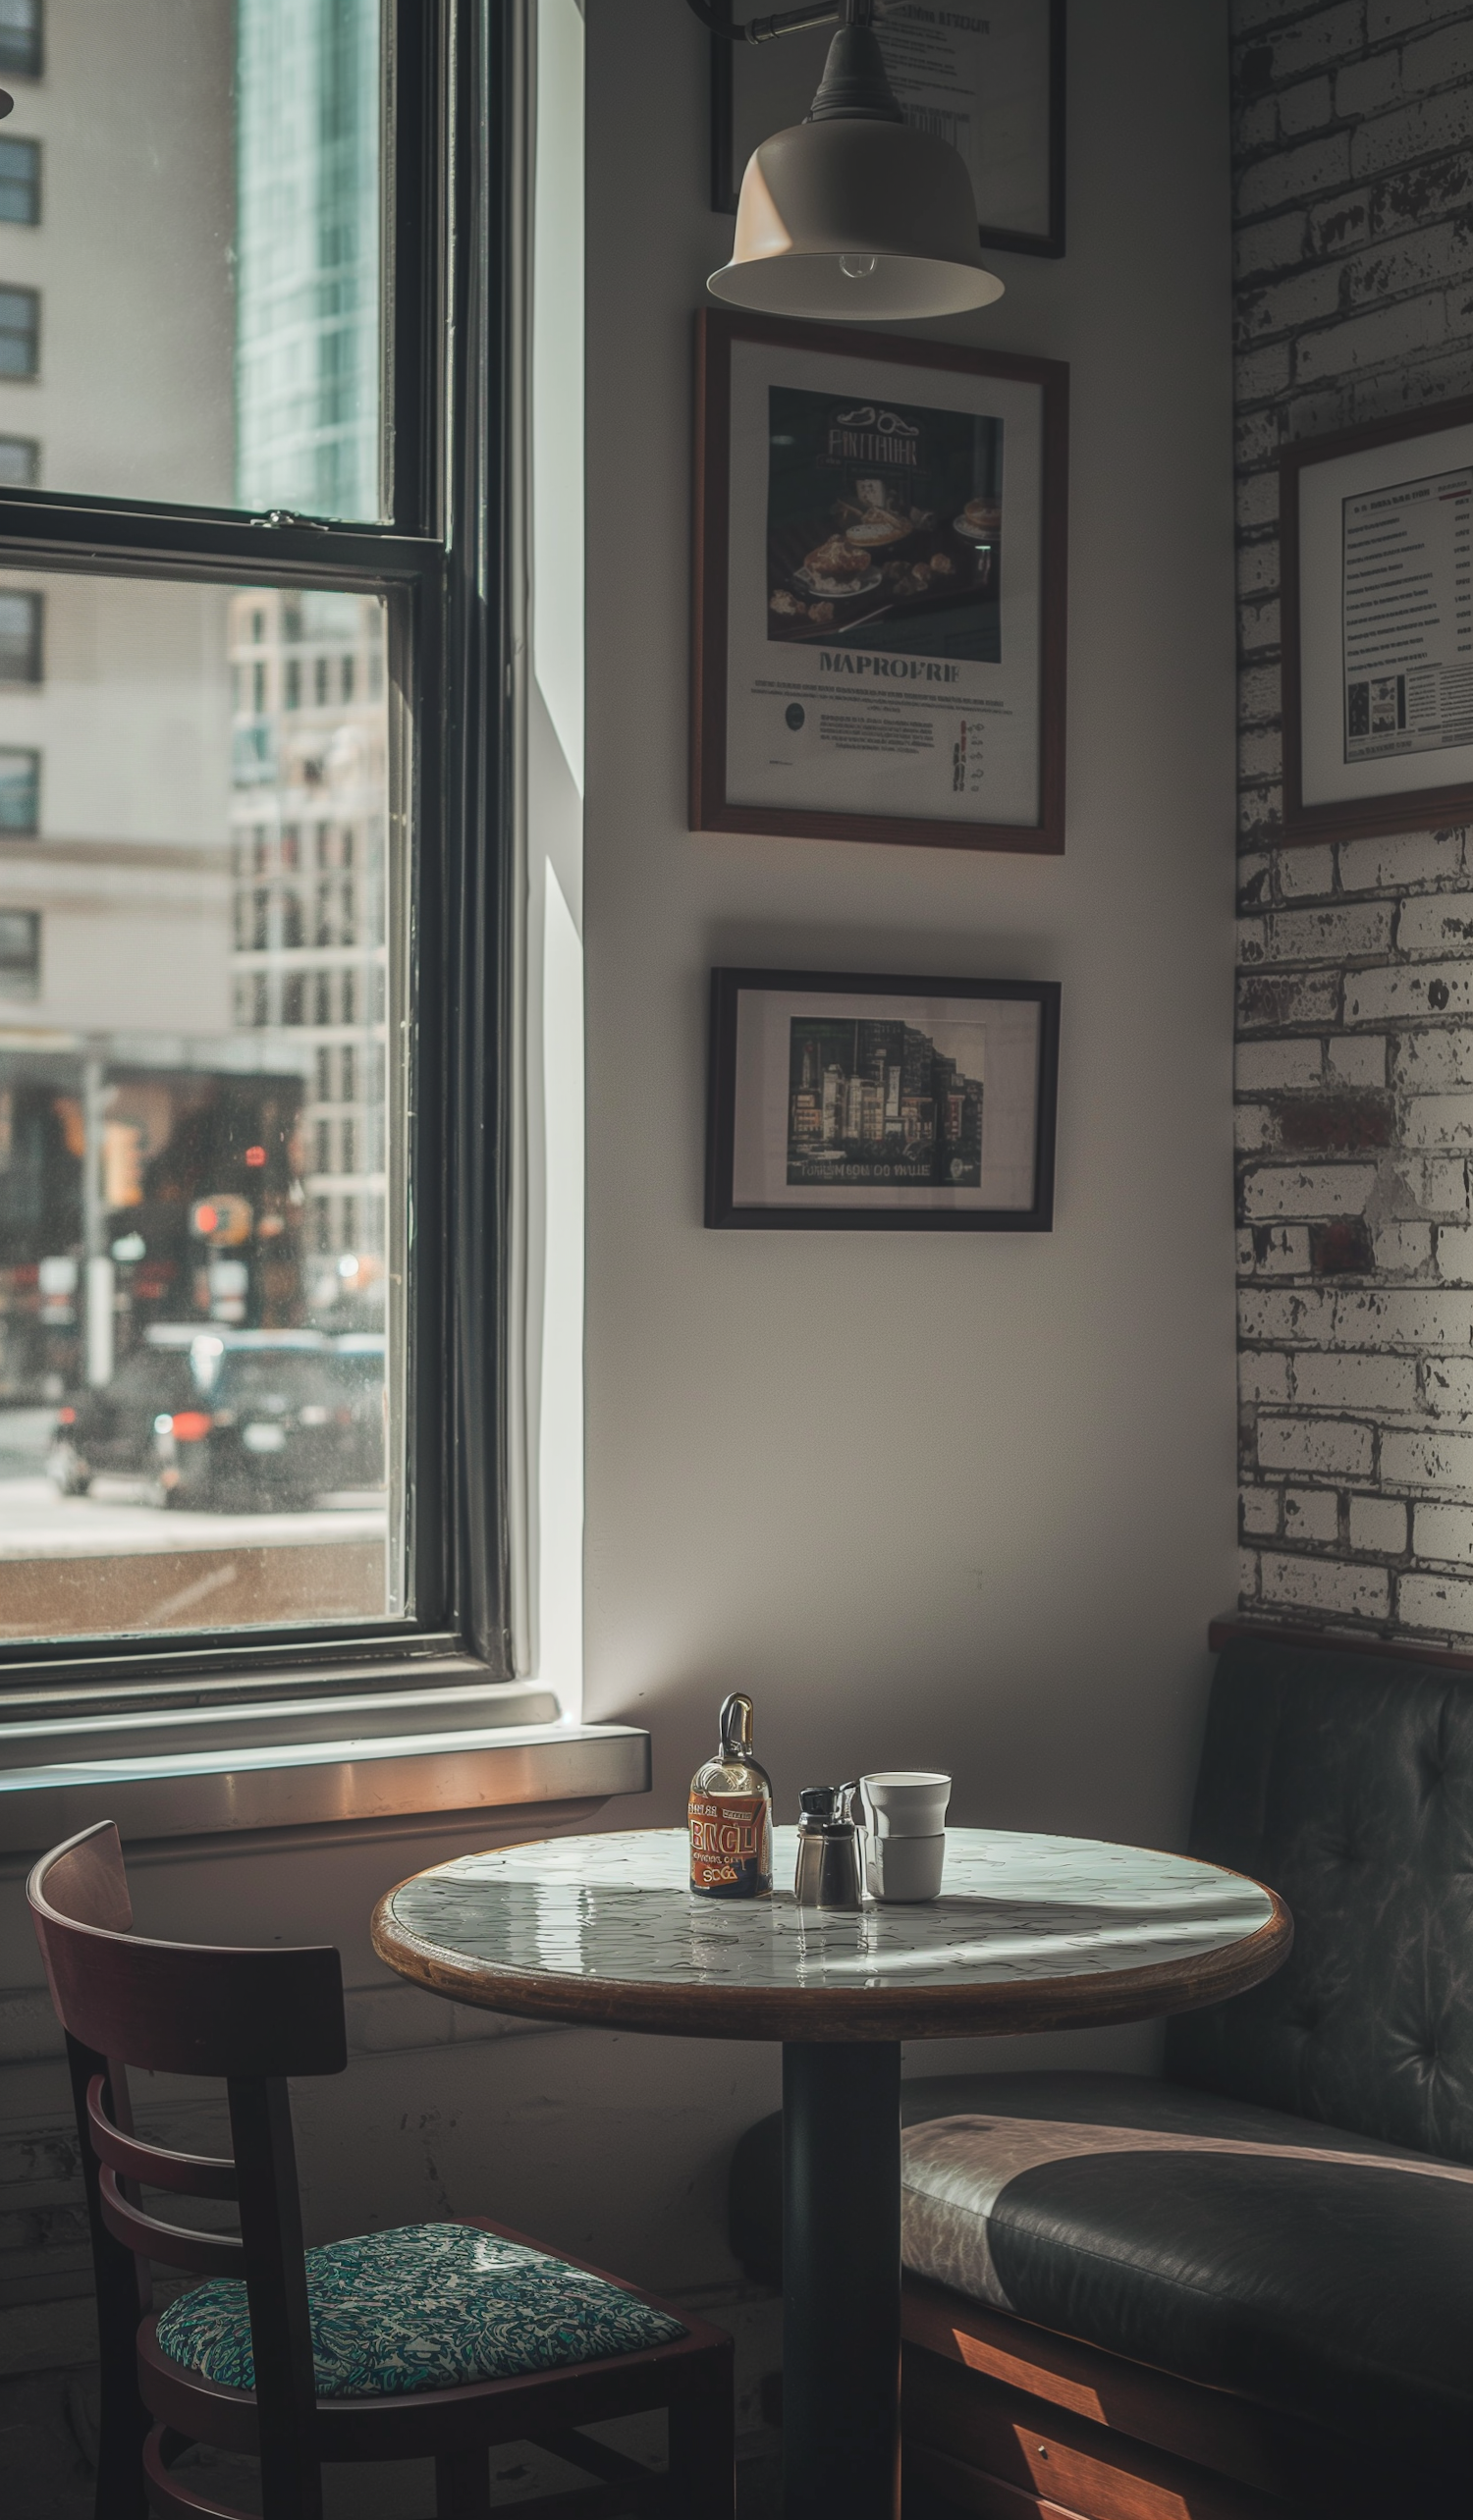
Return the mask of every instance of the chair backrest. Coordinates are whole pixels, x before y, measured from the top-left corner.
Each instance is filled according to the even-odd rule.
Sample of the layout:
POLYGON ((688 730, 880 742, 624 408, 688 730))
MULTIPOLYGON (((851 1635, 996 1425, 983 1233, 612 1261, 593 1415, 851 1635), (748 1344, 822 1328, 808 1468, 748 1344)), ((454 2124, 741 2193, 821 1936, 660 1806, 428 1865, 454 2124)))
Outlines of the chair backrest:
POLYGON ((1473 2163, 1473 1981, 1469 1969, 1469 1886, 1473 1873, 1473 1677, 1417 1662, 1238 1638, 1222 1654, 1214 1681, 1190 1839, 1190 1852, 1261 1878, 1284 1898, 1294 1917, 1295 1941, 1286 1966, 1251 1992, 1169 2025, 1166 2071, 1176 2079, 1446 2158, 1473 2163))
MULTIPOLYGON (((315 2391, 297 2176, 286 2077, 342 2071, 347 2060, 340 1958, 332 1948, 255 1950, 168 1944, 134 1936, 126 1873, 116 1827, 104 1822, 41 1857, 28 1878, 27 1896, 56 2011, 66 2035, 87 2186, 106 2386, 109 2359, 132 2361, 147 2260, 245 2281, 250 2320, 265 2510, 276 2520, 314 2520, 320 2509, 320 2480, 311 2440, 315 2391), (126 2067, 224 2079, 229 2103, 233 2159, 187 2155, 140 2138, 132 2124, 126 2067), (240 2235, 175 2225, 143 2207, 142 2187, 236 2203, 240 2235)), ((189 2490, 171 2482, 171 2496, 189 2508, 189 2490)))

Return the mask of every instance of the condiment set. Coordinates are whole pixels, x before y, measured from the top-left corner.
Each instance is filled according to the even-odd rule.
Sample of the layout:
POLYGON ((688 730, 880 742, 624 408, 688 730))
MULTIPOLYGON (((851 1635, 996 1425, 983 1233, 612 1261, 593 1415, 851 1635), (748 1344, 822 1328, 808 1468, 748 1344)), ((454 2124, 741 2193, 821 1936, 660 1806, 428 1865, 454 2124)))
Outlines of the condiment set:
MULTIPOLYGON (((794 1901, 803 1909, 857 1910, 868 1896, 880 1903, 916 1903, 935 1899, 941 1891, 945 1854, 945 1818, 953 1780, 944 1773, 888 1771, 870 1774, 843 1785, 806 1788, 800 1793, 794 1901)), ((771 1783, 752 1750, 753 1700, 736 1692, 722 1704, 718 1752, 692 1778, 688 1807, 691 1891, 701 1897, 738 1899, 768 1896, 773 1888, 771 1783)))

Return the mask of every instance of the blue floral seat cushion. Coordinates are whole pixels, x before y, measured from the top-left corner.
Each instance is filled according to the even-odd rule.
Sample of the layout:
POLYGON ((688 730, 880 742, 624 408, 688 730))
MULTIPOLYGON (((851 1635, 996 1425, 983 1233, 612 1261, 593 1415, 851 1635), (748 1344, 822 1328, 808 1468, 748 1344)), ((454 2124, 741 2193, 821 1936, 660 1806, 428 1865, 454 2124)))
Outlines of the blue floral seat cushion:
MULTIPOLYGON (((688 2333, 680 2322, 612 2283, 545 2253, 461 2223, 420 2224, 336 2242, 304 2253, 318 2397, 393 2395, 513 2377, 585 2360, 646 2350, 688 2333)), ((254 2368, 245 2283, 216 2279, 176 2299, 158 2317, 157 2341, 169 2358, 218 2384, 253 2389, 254 2368)))

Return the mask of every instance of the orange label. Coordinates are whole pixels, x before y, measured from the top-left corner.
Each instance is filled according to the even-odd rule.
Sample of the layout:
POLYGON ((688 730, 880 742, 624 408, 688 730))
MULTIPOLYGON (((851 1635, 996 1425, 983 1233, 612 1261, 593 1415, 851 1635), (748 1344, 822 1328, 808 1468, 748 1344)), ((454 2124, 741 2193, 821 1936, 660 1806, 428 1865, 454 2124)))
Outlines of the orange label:
POLYGON ((690 1888, 701 1895, 738 1898, 765 1895, 772 1887, 770 1806, 765 1795, 710 1796, 692 1794, 689 1798, 690 1888))

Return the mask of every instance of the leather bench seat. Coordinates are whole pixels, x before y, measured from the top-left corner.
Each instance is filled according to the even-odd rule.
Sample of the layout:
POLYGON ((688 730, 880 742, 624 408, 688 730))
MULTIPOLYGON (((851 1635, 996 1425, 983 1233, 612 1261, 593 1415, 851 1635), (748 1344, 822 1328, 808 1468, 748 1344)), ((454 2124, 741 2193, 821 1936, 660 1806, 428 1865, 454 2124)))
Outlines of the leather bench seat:
MULTIPOLYGON (((1302 2417, 1467 2485, 1467 2448, 1473 2425, 1473 2170, 1200 2088, 1122 2075, 1054 2072, 920 2078, 903 2084, 903 2257, 907 2271, 1023 2319, 1155 2368, 1302 2417)), ((732 2166, 732 2243, 751 2272, 773 2281, 781 2262, 781 2118, 776 2116, 747 2130, 732 2166)))

